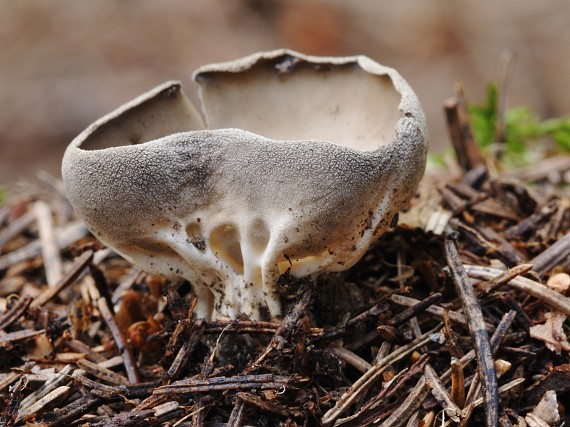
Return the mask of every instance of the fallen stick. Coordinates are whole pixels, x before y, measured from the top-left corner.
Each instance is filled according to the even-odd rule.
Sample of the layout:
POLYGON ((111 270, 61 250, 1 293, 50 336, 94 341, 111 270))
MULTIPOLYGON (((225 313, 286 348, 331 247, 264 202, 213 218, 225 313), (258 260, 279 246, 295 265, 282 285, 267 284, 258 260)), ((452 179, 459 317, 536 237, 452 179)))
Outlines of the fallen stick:
MULTIPOLYGON (((538 299, 569 316, 570 316, 570 299, 540 283, 523 277, 517 277, 504 284, 507 286, 524 292, 538 299)), ((469 265, 464 266, 466 272, 470 278, 480 280, 490 280, 504 271, 488 267, 469 265)))
POLYGON ((498 387, 491 346, 488 334, 481 309, 475 295, 472 285, 459 257, 454 236, 449 236, 445 242, 445 247, 446 257, 453 281, 467 317, 477 359, 479 376, 483 387, 483 395, 485 402, 486 425, 490 427, 498 426, 499 400, 498 387))

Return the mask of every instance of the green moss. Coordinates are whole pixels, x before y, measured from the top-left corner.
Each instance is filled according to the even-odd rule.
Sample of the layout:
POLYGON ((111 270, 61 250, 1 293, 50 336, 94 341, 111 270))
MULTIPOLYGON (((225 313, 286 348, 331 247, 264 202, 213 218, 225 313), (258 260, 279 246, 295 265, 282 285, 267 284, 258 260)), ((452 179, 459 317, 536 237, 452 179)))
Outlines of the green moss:
POLYGON ((469 104, 468 109, 470 116, 473 133, 476 140, 482 148, 488 148, 494 141, 494 137, 496 125, 498 117, 497 110, 498 91, 495 83, 489 83, 487 87, 487 92, 485 102, 482 104, 469 104))
MULTIPOLYGON (((547 138, 551 139, 555 150, 561 152, 570 152, 570 117, 554 118, 542 121, 531 108, 520 106, 505 111, 505 127, 504 142, 501 160, 507 166, 520 166, 530 163, 533 157, 532 152, 540 150, 540 144, 547 138)), ((495 143, 495 135, 498 118, 498 99, 499 95, 496 83, 492 82, 488 84, 486 98, 482 104, 472 104, 468 106, 474 136, 483 151, 488 151, 495 143)))

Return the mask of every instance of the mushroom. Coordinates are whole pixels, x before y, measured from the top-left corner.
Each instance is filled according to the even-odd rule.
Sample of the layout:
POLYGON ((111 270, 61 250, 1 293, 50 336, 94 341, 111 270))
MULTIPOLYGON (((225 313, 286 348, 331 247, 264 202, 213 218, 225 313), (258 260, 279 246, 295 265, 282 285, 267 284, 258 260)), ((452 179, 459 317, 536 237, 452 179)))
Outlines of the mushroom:
POLYGON ((280 318, 282 309, 276 289, 277 279, 286 272, 295 278, 344 270, 355 264, 378 236, 388 229, 399 211, 409 203, 424 172, 428 134, 424 114, 414 92, 397 72, 364 56, 344 57, 314 57, 285 49, 256 54, 231 62, 201 67, 193 76, 199 87, 203 117, 194 109, 177 82, 166 82, 96 121, 71 142, 63 158, 62 175, 69 200, 97 238, 136 265, 148 271, 170 277, 183 277, 191 283, 198 298, 197 316, 207 318, 280 318))

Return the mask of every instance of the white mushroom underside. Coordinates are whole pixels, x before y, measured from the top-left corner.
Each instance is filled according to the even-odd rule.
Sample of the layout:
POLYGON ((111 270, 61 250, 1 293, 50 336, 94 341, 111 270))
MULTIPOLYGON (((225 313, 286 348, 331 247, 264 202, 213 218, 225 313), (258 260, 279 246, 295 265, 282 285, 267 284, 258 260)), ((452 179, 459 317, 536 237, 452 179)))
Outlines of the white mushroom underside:
MULTIPOLYGON (((194 285, 199 298, 195 311, 198 317, 211 318, 274 318, 281 315, 281 307, 274 287, 278 277, 287 272, 294 277, 302 277, 324 270, 333 271, 344 270, 347 266, 345 257, 340 257, 327 247, 316 251, 296 252, 292 245, 298 242, 294 235, 300 235, 291 218, 275 219, 267 209, 249 213, 237 212, 232 221, 208 209, 195 212, 191 217, 153 228, 153 238, 169 249, 149 254, 147 250, 133 251, 132 245, 125 250, 117 249, 136 265, 145 265, 147 269, 166 276, 183 276, 194 285)), ((370 235, 371 229, 365 234, 370 235)))

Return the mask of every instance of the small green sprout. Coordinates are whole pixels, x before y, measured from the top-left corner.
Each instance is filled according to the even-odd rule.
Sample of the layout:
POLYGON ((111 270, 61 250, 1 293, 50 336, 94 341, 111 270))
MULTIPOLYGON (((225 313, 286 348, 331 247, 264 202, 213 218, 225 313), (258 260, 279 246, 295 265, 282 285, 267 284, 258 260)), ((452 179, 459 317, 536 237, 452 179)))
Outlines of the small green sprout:
MULTIPOLYGON (((519 165, 529 162, 528 151, 538 148, 540 143, 546 138, 550 138, 554 144, 554 148, 558 151, 570 152, 570 116, 549 119, 542 121, 537 114, 528 107, 520 106, 505 111, 504 158, 505 162, 519 165)), ((486 99, 482 104, 469 104, 469 110, 474 136, 482 149, 487 150, 495 144, 495 135, 498 118, 498 92, 497 85, 493 82, 488 85, 486 99)))

